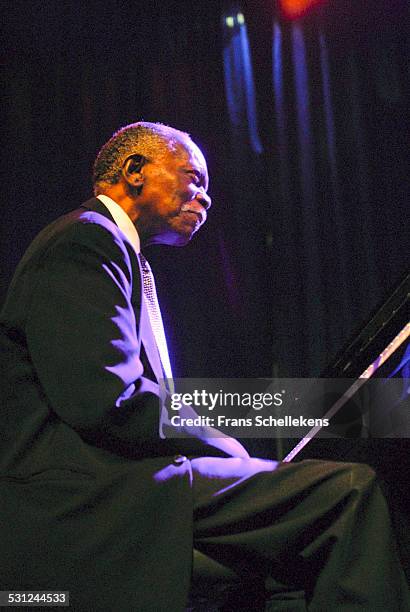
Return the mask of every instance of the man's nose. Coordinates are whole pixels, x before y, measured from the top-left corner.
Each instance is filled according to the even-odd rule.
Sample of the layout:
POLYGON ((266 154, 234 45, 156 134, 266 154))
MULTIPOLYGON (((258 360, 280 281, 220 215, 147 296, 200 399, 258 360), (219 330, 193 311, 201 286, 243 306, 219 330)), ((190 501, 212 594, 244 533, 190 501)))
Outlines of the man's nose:
POLYGON ((210 197, 205 191, 201 190, 196 194, 195 199, 196 200, 201 204, 206 211, 211 207, 212 201, 210 197))

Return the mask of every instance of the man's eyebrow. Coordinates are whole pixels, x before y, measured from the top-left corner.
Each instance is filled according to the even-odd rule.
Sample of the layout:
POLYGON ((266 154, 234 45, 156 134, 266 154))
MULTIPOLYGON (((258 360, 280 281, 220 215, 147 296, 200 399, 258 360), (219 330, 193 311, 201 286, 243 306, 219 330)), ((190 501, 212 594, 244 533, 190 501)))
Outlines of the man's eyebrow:
POLYGON ((197 170, 191 166, 188 166, 184 168, 184 171, 189 172, 194 174, 201 180, 204 185, 205 183, 205 174, 202 172, 198 170, 197 170))

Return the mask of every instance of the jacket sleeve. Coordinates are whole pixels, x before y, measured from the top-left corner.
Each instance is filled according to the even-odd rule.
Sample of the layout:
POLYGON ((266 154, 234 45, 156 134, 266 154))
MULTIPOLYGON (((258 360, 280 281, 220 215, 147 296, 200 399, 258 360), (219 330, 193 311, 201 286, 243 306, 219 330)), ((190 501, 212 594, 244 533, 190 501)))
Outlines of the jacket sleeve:
POLYGON ((46 251, 36 272, 36 283, 26 324, 26 335, 29 352, 40 383, 51 407, 58 417, 75 429, 99 437, 126 443, 158 438, 160 405, 158 385, 143 377, 136 317, 139 317, 141 294, 138 266, 134 255, 133 270, 130 253, 119 234, 113 234, 107 227, 94 223, 76 223, 46 251))

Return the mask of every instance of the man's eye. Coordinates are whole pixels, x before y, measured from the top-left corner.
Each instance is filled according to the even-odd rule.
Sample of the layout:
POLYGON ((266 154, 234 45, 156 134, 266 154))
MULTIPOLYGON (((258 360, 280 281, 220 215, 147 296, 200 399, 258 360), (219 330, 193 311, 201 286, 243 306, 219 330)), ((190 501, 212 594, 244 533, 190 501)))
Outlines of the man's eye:
POLYGON ((190 172, 190 174, 193 179, 194 184, 198 186, 200 183, 200 179, 195 172, 190 172))

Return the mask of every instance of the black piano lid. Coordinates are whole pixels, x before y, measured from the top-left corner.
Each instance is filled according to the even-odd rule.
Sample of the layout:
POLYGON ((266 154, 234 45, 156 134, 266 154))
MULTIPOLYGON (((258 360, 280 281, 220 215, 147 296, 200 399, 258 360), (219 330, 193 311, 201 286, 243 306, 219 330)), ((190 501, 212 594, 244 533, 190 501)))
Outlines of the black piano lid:
MULTIPOLYGON (((382 352, 410 320, 410 274, 406 274, 396 287, 390 296, 382 304, 375 308, 368 323, 356 333, 346 346, 338 353, 331 365, 327 367, 321 376, 335 378, 358 378, 370 364, 374 362, 382 352)), ((392 355, 376 374, 378 376, 389 376, 399 362, 408 345, 406 340, 401 347, 392 355)))

